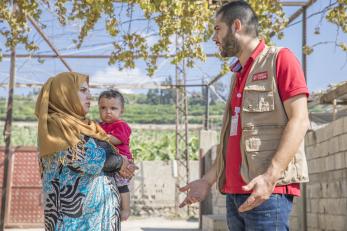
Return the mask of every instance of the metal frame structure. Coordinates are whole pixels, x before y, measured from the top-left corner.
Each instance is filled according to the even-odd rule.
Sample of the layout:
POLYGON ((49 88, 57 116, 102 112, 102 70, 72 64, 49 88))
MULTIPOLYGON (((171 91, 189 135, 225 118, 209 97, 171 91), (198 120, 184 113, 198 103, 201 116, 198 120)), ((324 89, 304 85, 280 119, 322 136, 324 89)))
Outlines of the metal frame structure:
MULTIPOLYGON (((209 96, 209 87, 221 78, 224 75, 219 75, 213 78, 206 84, 202 84, 186 85, 186 77, 185 64, 183 60, 182 64, 176 64, 176 84, 172 85, 161 85, 156 88, 176 88, 176 161, 182 165, 177 168, 178 172, 177 175, 181 176, 176 179, 181 179, 182 174, 186 174, 185 183, 189 182, 188 127, 188 121, 187 117, 188 113, 188 106, 186 88, 189 87, 204 87, 205 91, 204 97, 206 101, 204 124, 204 129, 208 130, 209 104, 208 100, 209 96), (186 168, 184 172, 179 172, 182 167, 186 168), (180 143, 184 145, 181 147, 180 143)), ((110 55, 61 55, 38 25, 33 18, 29 17, 28 19, 55 54, 47 54, 43 55, 37 54, 16 54, 15 48, 11 49, 11 54, 4 54, 3 57, 11 57, 11 64, 9 86, 7 110, 6 120, 4 132, 6 145, 5 150, 4 179, 3 183, 2 200, 0 223, 0 230, 3 230, 5 222, 5 214, 7 199, 6 200, 7 180, 7 171, 12 152, 11 151, 11 126, 12 118, 13 96, 13 91, 14 87, 21 87, 25 86, 36 87, 42 86, 39 84, 15 84, 15 58, 58 58, 70 72, 72 69, 65 60, 67 58, 90 59, 106 59, 110 58, 110 55)), ((279 1, 284 6, 300 6, 300 9, 298 10, 289 17, 289 23, 293 21, 301 15, 303 15, 302 38, 302 46, 306 45, 306 9, 316 2, 316 0, 309 0, 307 1, 279 1)), ((306 55, 303 53, 302 58, 304 72, 306 77, 306 55)), ((216 4, 226 2, 222 0, 209 0, 209 4, 216 4)), ((306 216, 303 219, 303 227, 306 227, 306 216)), ((216 54, 208 54, 207 57, 216 57, 216 54)), ((97 88, 104 85, 94 85, 90 86, 97 88)), ((176 184, 177 188, 179 186, 180 180, 178 180, 176 184)), ((162 58, 169 58, 173 56, 162 56, 162 58)), ((305 202, 303 208, 305 208, 306 204, 305 202)))
MULTIPOLYGON (((178 209, 179 201, 183 201, 182 194, 186 194, 180 192, 178 188, 182 187, 182 183, 188 184, 189 180, 190 171, 189 164, 188 141, 188 102, 186 88, 186 66, 184 58, 180 63, 176 64, 175 69, 176 80, 176 84, 181 85, 181 87, 176 87, 176 148, 175 159, 176 163, 175 165, 177 174, 176 178, 175 197, 176 204, 175 205, 175 213, 179 215, 179 207, 178 209)), ((184 38, 176 36, 176 52, 178 53, 183 48, 184 38)), ((189 217, 190 211, 189 205, 187 208, 187 214, 189 217)))

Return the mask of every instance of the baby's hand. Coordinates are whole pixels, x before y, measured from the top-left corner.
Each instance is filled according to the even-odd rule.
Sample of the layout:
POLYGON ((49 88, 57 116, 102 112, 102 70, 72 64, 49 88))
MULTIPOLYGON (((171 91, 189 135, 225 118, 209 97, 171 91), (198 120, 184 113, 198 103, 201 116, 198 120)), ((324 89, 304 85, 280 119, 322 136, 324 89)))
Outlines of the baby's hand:
POLYGON ((134 171, 138 169, 138 167, 134 164, 132 160, 128 160, 127 157, 123 156, 122 155, 123 161, 123 163, 119 172, 122 177, 126 178, 131 179, 132 176, 134 176, 134 171))
POLYGON ((130 171, 134 172, 134 171, 139 169, 139 167, 135 165, 133 160, 129 160, 129 165, 127 167, 130 171))

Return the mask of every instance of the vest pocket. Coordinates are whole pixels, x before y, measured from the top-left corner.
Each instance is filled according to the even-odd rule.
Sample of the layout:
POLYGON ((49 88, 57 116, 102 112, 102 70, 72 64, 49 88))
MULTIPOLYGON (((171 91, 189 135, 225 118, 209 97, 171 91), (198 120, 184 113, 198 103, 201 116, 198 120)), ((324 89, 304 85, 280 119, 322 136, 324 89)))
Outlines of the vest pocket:
POLYGON ((271 162, 271 159, 273 158, 267 158, 275 152, 273 151, 263 151, 261 152, 248 152, 246 153, 246 157, 248 165, 248 174, 250 179, 252 179, 260 175, 265 173, 267 169, 271 162))
POLYGON ((252 85, 246 85, 244 89, 243 106, 243 111, 248 112, 266 112, 273 111, 274 109, 274 94, 273 90, 272 81, 265 81, 263 82, 259 81, 259 83, 252 85))
POLYGON ((253 130, 243 130, 242 137, 243 135, 244 153, 245 163, 247 164, 248 174, 249 178, 252 179, 257 176, 263 174, 267 170, 276 151, 281 137, 281 129, 273 127, 272 129, 270 128, 258 130, 260 128, 253 130))
POLYGON ((251 137, 251 138, 245 140, 245 155, 246 161, 248 164, 248 173, 250 178, 252 179, 257 176, 263 174, 267 170, 276 151, 276 147, 274 146, 274 142, 270 140, 261 140, 258 138, 251 137))

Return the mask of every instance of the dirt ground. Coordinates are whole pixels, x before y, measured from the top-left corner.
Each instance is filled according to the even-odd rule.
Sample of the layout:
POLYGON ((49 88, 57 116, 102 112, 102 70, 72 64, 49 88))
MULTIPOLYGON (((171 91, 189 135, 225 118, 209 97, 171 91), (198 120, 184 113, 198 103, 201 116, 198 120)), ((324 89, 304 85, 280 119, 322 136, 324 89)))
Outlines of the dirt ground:
MULTIPOLYGON (((196 220, 192 221, 183 220, 179 219, 171 219, 159 217, 149 217, 143 218, 133 217, 127 221, 122 223, 122 231, 199 231, 198 227, 200 223, 196 220)), ((44 231, 44 228, 38 229, 24 229, 12 228, 10 229, 5 229, 5 231, 44 231)))

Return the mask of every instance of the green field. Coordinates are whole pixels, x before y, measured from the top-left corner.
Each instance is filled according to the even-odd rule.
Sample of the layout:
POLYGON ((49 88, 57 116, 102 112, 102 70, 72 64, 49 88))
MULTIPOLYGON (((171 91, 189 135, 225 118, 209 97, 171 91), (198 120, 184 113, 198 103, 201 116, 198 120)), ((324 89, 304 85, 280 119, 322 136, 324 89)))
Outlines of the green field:
MULTIPOLYGON (((128 103, 126 105, 125 112, 122 118, 129 123, 142 124, 174 124, 176 120, 175 104, 150 104, 128 103)), ((36 121, 36 118, 34 114, 35 104, 35 98, 30 96, 26 97, 22 97, 16 96, 14 100, 13 111, 13 121, 36 121)), ((205 107, 202 105, 196 104, 198 105, 189 105, 189 109, 188 116, 190 124, 202 124, 204 119, 204 111, 205 107)), ((220 125, 221 121, 221 116, 224 109, 224 104, 222 103, 210 105, 209 114, 211 118, 216 118, 213 123, 220 125)), ((92 119, 98 119, 99 117, 98 113, 97 102, 93 101, 90 111, 88 116, 92 119)), ((5 120, 6 112, 6 99, 0 97, 0 120, 5 120)))
MULTIPOLYGON (((175 132, 168 130, 155 130, 155 131, 139 129, 134 129, 131 138, 131 149, 134 156, 135 160, 170 160, 175 158, 175 132)), ((14 125, 12 130, 11 143, 14 146, 37 146, 37 131, 36 127, 31 125, 25 126, 20 126, 14 125)), ((196 160, 198 157, 198 131, 189 131, 189 154, 191 160, 196 160)), ((4 146, 4 140, 0 138, 0 146, 4 146)), ((3 132, 3 126, 1 126, 0 129, 1 135, 3 132)))

